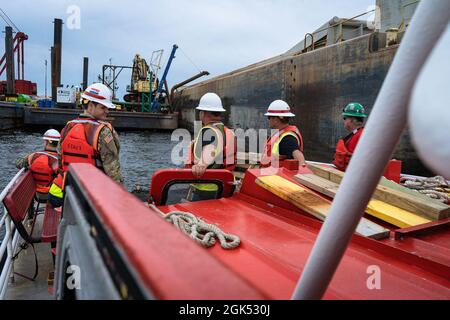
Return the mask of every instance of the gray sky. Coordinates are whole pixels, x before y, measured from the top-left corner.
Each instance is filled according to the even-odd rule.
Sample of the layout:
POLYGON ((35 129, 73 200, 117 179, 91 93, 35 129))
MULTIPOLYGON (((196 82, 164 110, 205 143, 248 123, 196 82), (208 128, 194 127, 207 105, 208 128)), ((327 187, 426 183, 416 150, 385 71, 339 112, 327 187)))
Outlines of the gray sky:
MULTIPOLYGON (((84 56, 90 57, 89 83, 96 81, 102 65, 108 63, 110 57, 113 64, 131 66, 133 57, 137 52, 149 61, 153 50, 165 49, 162 63, 164 67, 173 44, 178 44, 183 51, 178 51, 168 76, 169 87, 197 73, 199 69, 209 71, 213 77, 285 52, 304 38, 305 33, 312 32, 334 16, 348 18, 364 12, 371 6, 375 4, 375 0, 226 0, 219 1, 205 0, 126 1, 118 0, 89 0, 72 1, 40 0, 36 1, 14 0, 5 2, 0 5, 21 31, 25 32, 29 37, 25 44, 25 78, 38 83, 38 93, 44 95, 44 60, 48 59, 48 80, 50 76, 50 48, 53 42, 53 18, 61 18, 64 22, 63 31, 62 84, 79 85, 82 80, 82 61, 84 56), (67 28, 73 25, 73 11, 67 12, 73 4, 80 9, 80 28, 67 28), (195 67, 184 53, 194 62, 195 67)), ((121 100, 126 86, 130 81, 130 71, 125 71, 118 77, 119 91, 118 96, 121 100)), ((4 52, 4 32, 0 52, 4 52)), ((3 31, 5 23, 0 19, 0 26, 3 31)), ((50 79, 47 91, 50 92, 50 79)))

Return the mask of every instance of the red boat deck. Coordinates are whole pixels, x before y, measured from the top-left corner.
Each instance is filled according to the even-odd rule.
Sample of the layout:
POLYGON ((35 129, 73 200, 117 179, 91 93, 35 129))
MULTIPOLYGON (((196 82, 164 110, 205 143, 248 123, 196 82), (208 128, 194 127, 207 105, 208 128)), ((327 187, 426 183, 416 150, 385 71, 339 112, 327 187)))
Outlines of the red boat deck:
MULTIPOLYGON (((319 231, 321 223, 313 219, 276 207, 272 208, 263 202, 239 194, 230 199, 225 199, 181 204, 161 208, 166 212, 175 210, 191 212, 208 222, 216 224, 224 231, 240 236, 242 242, 239 248, 231 251, 223 250, 218 244, 208 251, 228 267, 272 299, 290 299, 319 231)), ((324 298, 329 299, 450 299, 450 281, 446 277, 441 277, 412 265, 393 256, 384 254, 366 246, 366 242, 372 242, 377 245, 377 241, 355 236, 346 253, 324 298), (381 290, 368 290, 367 283, 369 275, 368 266, 378 266, 381 272, 381 290)))
MULTIPOLYGON (((235 250, 224 250, 217 244, 209 249, 202 248, 186 237, 137 199, 98 170, 88 165, 74 165, 71 171, 75 174, 84 194, 106 229, 112 240, 125 256, 128 263, 144 286, 148 288, 158 299, 289 299, 304 267, 322 223, 299 212, 280 207, 241 192, 229 198, 158 207, 166 213, 173 210, 190 212, 210 223, 218 225, 224 232, 239 235, 242 244, 235 250)), ((427 236, 431 242, 422 241, 414 232, 403 240, 389 240, 382 242, 355 235, 350 243, 324 298, 331 299, 450 299, 450 264, 448 260, 448 243, 440 246, 433 242, 449 239, 448 224, 444 224, 440 232, 427 236), (373 276, 372 267, 379 268, 381 289, 370 290, 367 285, 373 276)))

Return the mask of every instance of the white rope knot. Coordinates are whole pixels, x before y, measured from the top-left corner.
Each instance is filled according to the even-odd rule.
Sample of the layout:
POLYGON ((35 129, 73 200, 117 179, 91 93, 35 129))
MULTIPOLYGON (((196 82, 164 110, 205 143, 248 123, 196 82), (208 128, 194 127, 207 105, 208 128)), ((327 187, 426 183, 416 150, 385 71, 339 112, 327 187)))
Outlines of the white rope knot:
POLYGON ((240 244, 240 238, 235 235, 225 233, 220 228, 215 225, 206 223, 202 220, 191 213, 187 212, 175 211, 165 214, 153 205, 148 205, 161 214, 164 218, 166 220, 170 222, 178 229, 203 246, 208 248, 214 246, 216 242, 216 238, 219 239, 220 244, 223 249, 232 249, 237 248, 240 244))

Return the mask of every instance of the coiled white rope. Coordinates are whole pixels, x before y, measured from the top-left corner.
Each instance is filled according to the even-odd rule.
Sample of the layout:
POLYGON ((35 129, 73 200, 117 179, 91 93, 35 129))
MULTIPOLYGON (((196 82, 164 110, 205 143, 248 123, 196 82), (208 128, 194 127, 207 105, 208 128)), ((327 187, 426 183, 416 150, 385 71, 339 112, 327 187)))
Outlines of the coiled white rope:
POLYGON ((220 228, 213 224, 209 224, 198 218, 194 214, 187 212, 175 211, 165 214, 155 206, 151 204, 148 206, 156 211, 166 220, 175 225, 175 227, 187 235, 202 246, 207 247, 212 247, 216 242, 216 238, 218 238, 222 248, 227 250, 237 248, 240 244, 240 238, 235 235, 225 233, 220 228))

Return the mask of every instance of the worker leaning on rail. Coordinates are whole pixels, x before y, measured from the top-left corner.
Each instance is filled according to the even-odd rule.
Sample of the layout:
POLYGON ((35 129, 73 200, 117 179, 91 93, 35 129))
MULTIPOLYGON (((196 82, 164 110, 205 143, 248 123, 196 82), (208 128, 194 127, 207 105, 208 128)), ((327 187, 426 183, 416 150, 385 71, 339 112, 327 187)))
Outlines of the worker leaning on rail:
POLYGON ((36 184, 36 197, 40 200, 46 200, 51 185, 58 172, 58 155, 56 151, 57 146, 60 139, 60 134, 57 130, 49 129, 45 133, 42 139, 44 140, 44 150, 42 151, 32 153, 22 158, 16 159, 16 167, 20 169, 25 168, 30 170, 36 184))
MULTIPOLYGON (((223 107, 220 97, 214 93, 207 93, 202 96, 196 109, 199 110, 199 118, 202 123, 202 127, 192 143, 190 147, 190 154, 186 163, 186 167, 191 167, 194 176, 201 177, 207 169, 226 169, 231 171, 234 169, 236 161, 236 138, 232 130, 228 129, 222 122, 222 114, 227 111, 223 107)), ((196 200, 214 198, 218 188, 216 184, 193 184, 190 192, 194 192, 190 200, 196 200)))
POLYGON ((303 167, 306 165, 305 158, 303 154, 303 142, 301 134, 299 130, 296 126, 290 124, 290 119, 295 117, 287 103, 281 100, 274 100, 269 106, 266 114, 264 115, 268 117, 270 128, 277 130, 268 138, 261 160, 261 165, 263 167, 272 165, 276 162, 284 160, 289 160, 293 159, 298 160, 299 166, 303 167))
POLYGON ((340 139, 337 144, 333 163, 339 170, 344 171, 346 170, 350 161, 351 157, 355 150, 361 136, 363 132, 364 126, 364 120, 367 116, 364 108, 361 104, 357 103, 349 103, 343 110, 342 114, 344 122, 344 126, 346 130, 350 132, 346 137, 340 139))
POLYGON ((50 197, 54 206, 61 205, 62 203, 65 175, 68 169, 69 164, 74 163, 89 163, 95 166, 101 170, 112 179, 119 183, 123 183, 123 178, 119 158, 120 145, 118 135, 110 123, 106 122, 107 117, 110 109, 114 109, 115 105, 112 102, 112 93, 110 89, 104 85, 99 83, 94 83, 88 87, 82 95, 84 113, 74 120, 68 122, 61 133, 61 138, 58 148, 58 152, 62 171, 55 181, 50 190, 50 197))

